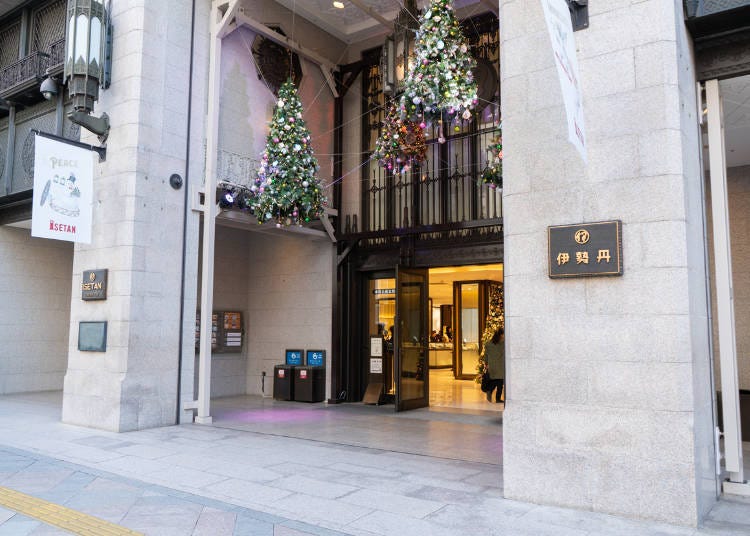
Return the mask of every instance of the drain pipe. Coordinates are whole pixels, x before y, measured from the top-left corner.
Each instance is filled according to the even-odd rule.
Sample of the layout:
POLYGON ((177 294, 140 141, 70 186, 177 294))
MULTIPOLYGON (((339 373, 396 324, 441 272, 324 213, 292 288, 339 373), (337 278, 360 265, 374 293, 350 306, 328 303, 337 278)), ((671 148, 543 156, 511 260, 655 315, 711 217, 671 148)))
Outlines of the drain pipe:
POLYGON ((190 51, 188 94, 186 148, 186 158, 184 184, 184 204, 183 227, 180 305, 178 351, 177 387, 176 402, 175 425, 180 424, 181 404, 181 389, 182 385, 181 378, 183 366, 183 345, 185 310, 185 291, 187 247, 187 222, 189 210, 189 180, 190 158, 191 128, 194 60, 195 17, 196 9, 196 0, 193 0, 191 18, 190 51))

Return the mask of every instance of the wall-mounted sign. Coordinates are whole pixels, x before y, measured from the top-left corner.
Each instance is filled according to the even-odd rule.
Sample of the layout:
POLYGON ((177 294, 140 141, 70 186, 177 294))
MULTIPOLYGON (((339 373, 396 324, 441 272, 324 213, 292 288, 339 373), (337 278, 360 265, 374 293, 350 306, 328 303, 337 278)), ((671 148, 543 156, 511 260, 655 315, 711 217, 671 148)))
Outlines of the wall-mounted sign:
POLYGON ((397 289, 393 288, 383 288, 381 289, 375 289, 372 291, 374 295, 395 295, 397 289))
POLYGON ((325 365, 325 350, 306 350, 306 362, 307 366, 320 367, 325 365))
POLYGON ((32 219, 32 236, 84 243, 91 243, 94 158, 93 151, 50 139, 36 134, 35 142, 34 177, 32 219))
POLYGON ((622 256, 622 224, 620 220, 572 225, 552 226, 548 227, 549 278, 622 275, 623 271, 622 256))
POLYGON ((383 353, 383 337, 370 337, 370 356, 375 357, 382 357, 383 353))
POLYGON ((85 270, 82 275, 82 279, 81 290, 82 294, 81 298, 86 301, 93 300, 107 300, 107 285, 108 269, 102 269, 100 270, 85 270))
POLYGON ((96 321, 94 322, 79 322, 79 326, 78 347, 79 351, 102 352, 106 352, 107 330, 107 321, 96 321))
POLYGON ((383 358, 370 358, 370 373, 375 374, 383 374, 383 358))
POLYGON ((303 350, 294 350, 286 349, 285 352, 285 365, 293 365, 300 366, 304 364, 302 359, 303 355, 303 350))

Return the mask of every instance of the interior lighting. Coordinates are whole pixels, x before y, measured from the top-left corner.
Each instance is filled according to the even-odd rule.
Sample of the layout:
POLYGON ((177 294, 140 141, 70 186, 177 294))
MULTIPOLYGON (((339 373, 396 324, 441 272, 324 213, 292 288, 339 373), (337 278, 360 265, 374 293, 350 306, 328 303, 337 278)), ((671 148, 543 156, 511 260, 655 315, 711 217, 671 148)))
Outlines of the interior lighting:
POLYGON ((343 9, 345 6, 343 2, 339 1, 334 1, 332 6, 338 9, 343 9))

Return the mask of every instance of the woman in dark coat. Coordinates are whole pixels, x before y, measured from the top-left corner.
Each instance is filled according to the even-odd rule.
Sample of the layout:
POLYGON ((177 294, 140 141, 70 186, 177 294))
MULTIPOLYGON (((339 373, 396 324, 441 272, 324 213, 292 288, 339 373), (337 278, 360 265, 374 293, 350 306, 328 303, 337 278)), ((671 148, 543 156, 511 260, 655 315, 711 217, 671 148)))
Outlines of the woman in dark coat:
POLYGON ((502 327, 498 327, 493 335, 492 339, 485 344, 485 358, 489 375, 489 389, 487 392, 487 400, 491 401, 492 392, 496 389, 495 402, 500 403, 504 383, 505 369, 504 336, 504 331, 502 327))

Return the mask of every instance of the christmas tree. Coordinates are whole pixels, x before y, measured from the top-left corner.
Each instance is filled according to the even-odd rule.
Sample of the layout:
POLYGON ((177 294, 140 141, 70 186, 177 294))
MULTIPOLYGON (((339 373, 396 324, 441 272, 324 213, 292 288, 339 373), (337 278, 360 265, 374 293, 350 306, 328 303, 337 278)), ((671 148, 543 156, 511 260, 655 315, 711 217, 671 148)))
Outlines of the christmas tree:
POLYGON ((381 166, 397 174, 407 171, 409 165, 413 162, 422 162, 426 156, 426 142, 423 130, 424 126, 411 121, 401 119, 395 102, 391 102, 386 115, 384 119, 380 135, 377 140, 373 158, 378 160, 381 166))
POLYGON ((487 364, 485 356, 485 349, 486 345, 492 338, 498 328, 505 328, 504 307, 504 293, 502 284, 492 284, 489 288, 489 309, 485 321, 485 327, 482 336, 482 342, 480 355, 477 367, 477 375, 475 378, 475 383, 481 383, 482 376, 487 370, 487 364))
POLYGON ((459 114, 466 120, 472 116, 470 110, 478 101, 476 84, 473 78, 473 73, 476 63, 471 55, 469 47, 457 20, 450 0, 431 0, 430 5, 420 17, 415 46, 414 56, 404 84, 404 93, 401 98, 400 105, 402 115, 416 121, 433 118, 439 118, 443 111, 450 115, 459 114))
POLYGON ((297 225, 308 222, 322 214, 326 200, 319 182, 315 175, 319 168, 310 143, 311 138, 302 116, 302 105, 294 85, 289 78, 279 90, 279 98, 275 107, 265 148, 255 183, 251 188, 255 195, 251 208, 261 224, 274 219, 278 225, 297 225))

